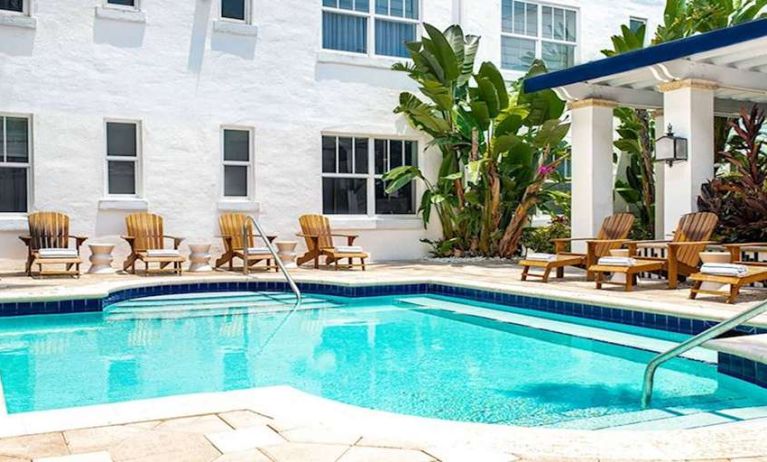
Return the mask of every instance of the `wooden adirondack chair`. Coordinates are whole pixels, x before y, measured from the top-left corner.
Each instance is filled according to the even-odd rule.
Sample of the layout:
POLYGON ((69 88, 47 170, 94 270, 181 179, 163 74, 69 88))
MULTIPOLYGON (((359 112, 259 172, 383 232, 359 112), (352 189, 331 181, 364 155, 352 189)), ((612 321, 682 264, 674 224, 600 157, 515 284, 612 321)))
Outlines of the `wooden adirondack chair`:
POLYGON ((73 236, 69 234, 69 228, 70 220, 68 216, 62 213, 54 212, 33 212, 28 215, 29 235, 20 237, 27 247, 28 253, 25 271, 28 276, 33 276, 32 268, 37 264, 39 276, 52 275, 70 275, 79 278, 81 259, 79 253, 79 249, 87 237, 83 236, 73 236), (43 271, 43 265, 65 265, 65 271, 43 271), (70 239, 75 239, 75 247, 70 250, 69 243, 70 239))
MULTIPOLYGON (((523 266, 522 281, 532 276, 541 277, 544 282, 548 282, 550 272, 556 268, 556 278, 563 278, 565 267, 570 266, 587 268, 596 263, 600 257, 610 255, 610 250, 621 248, 626 242, 634 221, 633 213, 617 213, 605 219, 596 238, 566 238, 554 239, 556 258, 549 261, 524 260, 519 263, 523 266), (587 241, 587 250, 586 254, 572 252, 567 249, 568 245, 576 241, 587 241), (543 268, 543 274, 529 273, 531 267, 543 268)), ((589 279, 591 279, 591 273, 588 273, 589 279)))
MULTIPOLYGON (((227 263, 229 270, 233 270, 234 259, 239 257, 243 262, 243 272, 247 273, 250 266, 254 265, 261 261, 265 262, 266 269, 272 269, 279 271, 278 265, 272 263, 272 256, 266 247, 256 247, 254 227, 252 222, 247 215, 240 213, 228 213, 220 215, 219 222, 220 230, 226 252, 216 261, 216 269, 227 263), (247 243, 243 232, 243 229, 247 229, 247 243), (246 257, 245 252, 246 247, 249 250, 246 257)), ((277 236, 266 236, 271 243, 277 236)))
POLYGON ((296 260, 299 266, 313 259, 315 268, 319 268, 319 258, 324 255, 326 266, 334 265, 335 270, 339 270, 339 260, 348 259, 348 264, 342 266, 346 268, 352 268, 358 265, 364 272, 366 268, 365 260, 370 256, 358 247, 354 247, 354 242, 358 235, 336 233, 332 232, 328 218, 322 215, 303 215, 299 219, 302 232, 297 235, 304 238, 307 246, 307 252, 296 260), (347 246, 336 246, 333 242, 333 237, 345 237, 347 241, 347 246), (354 263, 355 258, 360 260, 359 264, 354 263))
POLYGON ((150 274, 150 263, 159 263, 159 272, 172 272, 180 276, 182 272, 182 265, 185 259, 179 252, 179 245, 185 238, 164 235, 163 216, 144 212, 129 215, 126 218, 127 235, 123 237, 131 247, 131 252, 124 264, 124 270, 135 274, 135 265, 137 260, 143 261, 145 265, 145 275, 150 274), (173 249, 166 249, 164 239, 171 239, 173 243, 173 249), (171 268, 167 269, 170 264, 171 268))

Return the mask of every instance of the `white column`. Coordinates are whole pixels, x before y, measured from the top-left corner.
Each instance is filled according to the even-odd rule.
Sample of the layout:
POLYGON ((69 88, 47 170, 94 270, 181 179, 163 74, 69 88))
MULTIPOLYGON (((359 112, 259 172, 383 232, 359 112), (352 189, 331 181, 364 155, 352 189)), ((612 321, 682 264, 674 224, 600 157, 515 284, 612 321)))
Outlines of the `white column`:
POLYGON ((714 90, 718 87, 714 82, 695 80, 685 80, 662 84, 659 88, 664 94, 664 117, 666 125, 671 124, 675 135, 688 139, 688 161, 675 162, 673 166, 664 165, 664 234, 668 235, 674 231, 679 219, 683 215, 697 210, 697 200, 700 194, 701 185, 714 175, 714 90))
MULTIPOLYGON (((574 102, 570 105, 572 124, 571 130, 572 146, 572 236, 576 238, 596 236, 604 219, 613 213, 613 110, 616 104, 611 101, 591 99, 574 102)), ((573 244, 573 251, 585 251, 585 243, 579 242, 573 244)))
MULTIPOLYGON (((654 216, 655 222, 655 239, 663 240, 665 231, 664 220, 665 219, 664 212, 665 180, 665 166, 660 164, 655 164, 655 212, 654 216)), ((665 119, 663 114, 663 110, 656 110, 654 113, 655 129, 655 139, 659 138, 666 133, 665 119)))

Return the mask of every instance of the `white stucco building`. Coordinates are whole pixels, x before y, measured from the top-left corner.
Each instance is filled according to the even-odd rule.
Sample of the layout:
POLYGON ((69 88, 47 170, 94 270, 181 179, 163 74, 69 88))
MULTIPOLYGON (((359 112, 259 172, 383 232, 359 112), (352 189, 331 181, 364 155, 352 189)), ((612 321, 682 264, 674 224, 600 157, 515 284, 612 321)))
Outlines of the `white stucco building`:
MULTIPOLYGON (((597 58, 621 24, 647 20, 653 29, 662 13, 662 0, 561 0, 557 2, 502 0, 219 0, 0 0, 0 258, 20 259, 26 250, 16 236, 26 231, 25 211, 56 210, 71 214, 73 231, 101 241, 119 242, 126 214, 143 209, 165 215, 167 233, 221 245, 216 238, 218 213, 235 210, 256 214, 266 228, 290 240, 298 230, 297 217, 306 212, 330 213, 336 228, 360 233, 360 242, 378 260, 418 258, 427 251, 418 239, 430 236, 415 213, 419 191, 394 198, 384 198, 376 180, 388 167, 414 161, 429 171, 438 158, 424 151, 427 141, 393 113, 399 91, 414 89, 405 75, 388 70, 402 52, 401 41, 418 35, 423 21, 442 27, 459 22, 467 33, 482 35, 479 61, 489 60, 505 68, 509 79, 517 78, 525 56, 533 53, 560 67, 597 58)), ((115 254, 128 251, 123 242, 115 254)))

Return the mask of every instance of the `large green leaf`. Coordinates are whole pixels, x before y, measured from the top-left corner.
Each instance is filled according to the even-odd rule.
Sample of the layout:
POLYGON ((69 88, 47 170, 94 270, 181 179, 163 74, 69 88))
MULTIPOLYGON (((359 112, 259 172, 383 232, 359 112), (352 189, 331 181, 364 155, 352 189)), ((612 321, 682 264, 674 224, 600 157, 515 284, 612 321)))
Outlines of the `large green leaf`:
POLYGON ((504 80, 500 72, 494 64, 490 62, 484 62, 481 66, 478 75, 487 80, 494 86, 499 102, 499 110, 504 111, 509 105, 508 91, 504 80))
MULTIPOLYGON (((454 81, 460 76, 460 68, 454 51, 443 33, 433 26, 424 22, 424 27, 431 40, 430 45, 431 51, 437 56, 443 70, 445 80, 450 81, 454 81)), ((427 41, 424 40, 425 46, 427 41)))
POLYGON ((552 120, 548 120, 542 124, 535 137, 534 144, 540 148, 552 147, 558 145, 566 136, 570 128, 570 123, 563 123, 556 119, 552 120))
POLYGON ((470 103, 471 115, 474 120, 479 127, 483 130, 487 130, 490 124, 490 120, 489 109, 487 103, 480 101, 474 101, 470 103))
MULTIPOLYGON (((541 125, 548 120, 560 118, 564 112, 565 108, 565 102, 560 99, 552 90, 544 90, 532 93, 527 93, 522 89, 519 94, 518 99, 519 103, 527 106, 530 112, 524 122, 524 125, 530 127, 541 125)), ((546 68, 542 61, 536 59, 524 79, 529 78, 546 72, 546 68)))
POLYGON ((500 136, 496 136, 493 141, 493 149, 496 154, 500 154, 505 153, 511 149, 515 145, 521 142, 520 138, 514 135, 504 135, 500 136))
POLYGON ((508 114, 498 122, 495 128, 494 136, 512 135, 516 134, 522 126, 523 120, 523 116, 517 114, 508 114))
POLYGON ((474 70, 475 61, 480 41, 480 37, 471 35, 467 35, 465 38, 464 57, 461 74, 458 80, 458 85, 464 85, 469 82, 474 70))
POLYGON ((432 80, 424 80, 420 89, 423 94, 428 97, 441 109, 445 111, 451 110, 454 103, 452 94, 451 94, 449 89, 440 82, 432 80))
POLYGON ((385 192, 388 194, 394 193, 403 187, 409 184, 414 180, 419 178, 423 178, 423 174, 417 167, 411 166, 402 166, 393 169, 388 172, 382 177, 386 184, 385 192))
POLYGON ((501 108, 500 105, 500 96, 497 92, 495 87, 489 79, 476 75, 475 78, 477 85, 477 91, 473 94, 476 97, 487 105, 488 110, 488 114, 491 119, 495 119, 500 113, 501 108))
POLYGON ((409 121, 417 128, 421 128, 425 130, 431 135, 435 137, 442 136, 450 130, 449 122, 434 112, 430 106, 422 102, 419 98, 412 94, 407 92, 400 93, 400 105, 395 109, 395 113, 403 113, 407 116, 409 121))

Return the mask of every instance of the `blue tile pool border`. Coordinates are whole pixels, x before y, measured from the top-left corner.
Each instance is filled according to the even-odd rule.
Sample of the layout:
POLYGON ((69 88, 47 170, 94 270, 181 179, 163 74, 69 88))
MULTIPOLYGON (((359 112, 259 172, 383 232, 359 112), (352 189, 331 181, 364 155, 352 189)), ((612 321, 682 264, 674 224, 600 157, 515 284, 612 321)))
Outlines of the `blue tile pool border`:
POLYGON ((718 372, 727 375, 752 383, 767 389, 767 364, 760 363, 749 359, 734 355, 720 352, 718 355, 718 361, 717 368, 718 372))

